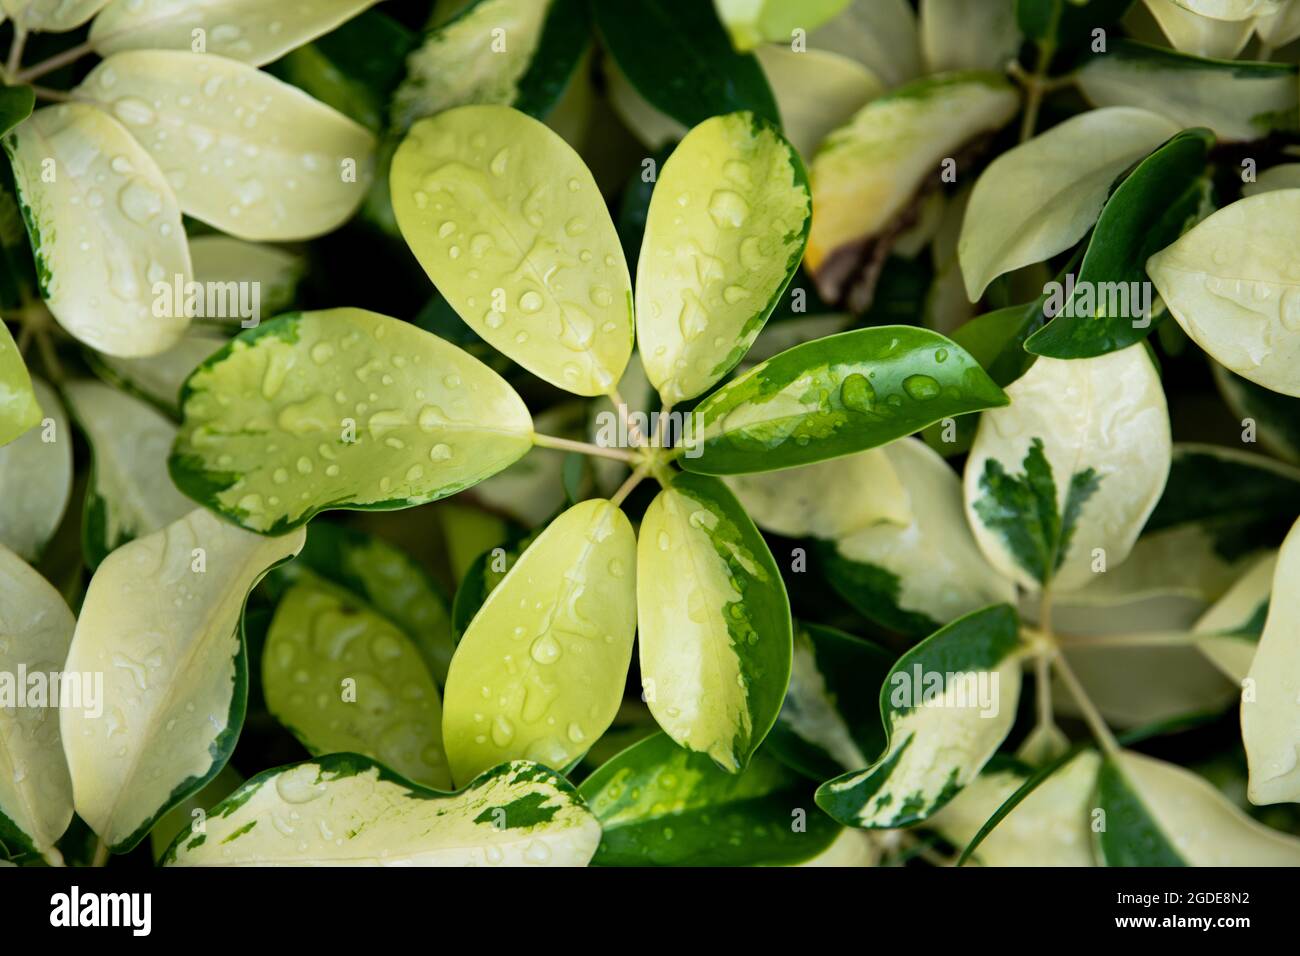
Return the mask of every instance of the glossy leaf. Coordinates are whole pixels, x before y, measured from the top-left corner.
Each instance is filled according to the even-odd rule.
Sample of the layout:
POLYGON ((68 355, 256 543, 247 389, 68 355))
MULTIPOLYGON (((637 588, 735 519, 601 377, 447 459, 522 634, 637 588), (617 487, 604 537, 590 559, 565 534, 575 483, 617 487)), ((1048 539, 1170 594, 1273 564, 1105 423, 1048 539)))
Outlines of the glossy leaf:
POLYGON ((251 289, 256 288, 257 315, 239 315, 237 309, 229 309, 230 314, 225 316, 204 316, 209 319, 228 319, 232 325, 236 322, 247 328, 264 317, 276 315, 292 303, 306 267, 303 256, 280 246, 248 242, 227 236, 213 234, 191 238, 189 242, 195 279, 199 283, 220 283, 230 289, 229 283, 245 283, 250 292, 246 295, 251 304, 251 289))
POLYGON ((62 684, 44 685, 38 680, 62 671, 76 621, 61 596, 50 584, 9 549, 0 544, 0 672, 6 679, 9 701, 0 710, 0 842, 10 855, 33 852, 56 866, 62 859, 55 845, 73 819, 72 786, 63 756, 57 711, 62 684), (22 695, 22 703, 14 703, 15 692, 22 695))
POLYGON ((1002 742, 1014 720, 1020 685, 1019 628, 1014 609, 998 604, 966 616, 941 629, 899 659, 879 693, 888 744, 886 750, 870 767, 838 777, 818 787, 817 805, 845 825, 871 829, 899 827, 924 820, 946 803, 977 775, 1002 742))
POLYGON ((240 619, 247 594, 269 567, 293 555, 302 546, 302 531, 275 539, 247 533, 199 509, 160 531, 120 547, 99 565, 85 598, 64 670, 104 674, 103 717, 70 707, 60 709, 61 728, 78 813, 114 852, 126 852, 145 836, 159 816, 215 776, 228 759, 242 725, 247 694, 247 666, 240 619))
POLYGON ((827 848, 841 829, 814 807, 810 785, 767 755, 759 754, 741 774, 725 773, 705 756, 682 749, 661 732, 628 748, 598 768, 578 789, 603 827, 600 844, 592 863, 604 866, 685 866, 790 865, 812 858, 827 848), (806 818, 806 829, 793 826, 801 811, 806 818))
POLYGON ((617 507, 600 498, 580 503, 562 514, 528 547, 479 609, 454 654, 446 685, 443 730, 454 780, 465 781, 501 761, 524 757, 563 767, 577 758, 611 725, 622 699, 635 631, 637 553, 631 524, 617 507))
POLYGON ((197 834, 202 832, 206 826, 207 816, 215 805, 239 788, 245 779, 228 763, 211 781, 200 790, 176 805, 159 819, 150 832, 149 839, 150 851, 156 862, 160 862, 169 847, 181 833, 197 834))
POLYGON ((1277 13, 1285 4, 1287 0, 1175 0, 1179 6, 1204 17, 1226 21, 1235 21, 1257 16, 1265 16, 1277 13))
POLYGON ((875 447, 919 430, 941 419, 1004 404, 1006 399, 971 356, 949 339, 928 330, 902 326, 882 326, 834 335, 790 349, 733 379, 696 406, 687 435, 688 451, 680 463, 689 470, 709 474, 733 474, 766 471, 816 462, 875 447))
POLYGON ((179 395, 185 380, 206 360, 230 341, 230 336, 221 330, 195 323, 190 326, 175 345, 160 354, 141 358, 118 358, 98 353, 88 354, 89 365, 107 382, 151 404, 177 421, 181 416, 179 395))
POLYGON ((0 86, 0 136, 6 134, 30 115, 33 110, 35 99, 32 88, 27 86, 0 86))
POLYGON ((649 506, 640 526, 637 554, 637 603, 643 696, 660 727, 680 746, 708 755, 723 769, 735 774, 743 769, 770 729, 782 705, 790 675, 792 638, 789 604, 780 573, 765 542, 733 495, 716 479, 683 473, 676 475, 649 506), (683 582, 682 568, 690 568, 690 577, 683 582))
POLYGON ((56 393, 40 379, 33 379, 34 395, 44 416, 38 423, 15 440, 0 448, 0 542, 28 562, 35 562, 59 526, 69 500, 73 478, 72 437, 64 408, 56 393))
POLYGON ((575 152, 546 126, 519 112, 497 106, 467 106, 450 110, 416 124, 395 154, 391 179, 396 217, 409 246, 446 299, 475 332, 519 364, 555 385, 581 395, 605 394, 621 377, 632 350, 633 326, 630 278, 612 221, 591 175, 575 152))
POLYGON ((100 104, 113 114, 154 159, 174 191, 182 211, 238 238, 266 241, 310 238, 333 230, 349 218, 363 200, 372 174, 375 141, 367 129, 302 92, 247 64, 218 56, 166 50, 131 50, 112 55, 97 66, 74 91, 78 97, 100 104))
POLYGON ((152 289, 156 282, 191 281, 192 275, 177 199, 161 169, 118 121, 85 103, 66 103, 37 110, 5 140, 44 298, 51 312, 73 337, 103 353, 125 357, 154 355, 176 344, 189 322, 183 309, 159 300, 152 289), (47 160, 60 172, 47 182, 47 160))
POLYGON ((741 360, 789 283, 803 254, 811 218, 811 200, 801 159, 777 129, 752 114, 739 113, 710 118, 691 130, 664 164, 651 200, 637 273, 637 336, 646 373, 667 407, 695 397, 710 388, 741 360))
POLYGON ((183 492, 253 531, 278 533, 301 524, 323 509, 340 508, 391 510, 425 503, 460 491, 518 459, 532 444, 531 418, 521 399, 503 379, 463 351, 409 324, 357 308, 289 314, 243 333, 204 363, 187 381, 181 398, 185 417, 170 462, 172 477, 183 492))
POLYGON ((259 774, 211 810, 204 835, 181 834, 163 859, 166 866, 383 866, 524 865, 583 866, 591 859, 600 838, 600 827, 569 783, 543 766, 522 761, 496 767, 456 793, 441 793, 417 786, 359 755, 337 754, 259 774), (300 824, 288 835, 274 823, 295 813, 300 824))

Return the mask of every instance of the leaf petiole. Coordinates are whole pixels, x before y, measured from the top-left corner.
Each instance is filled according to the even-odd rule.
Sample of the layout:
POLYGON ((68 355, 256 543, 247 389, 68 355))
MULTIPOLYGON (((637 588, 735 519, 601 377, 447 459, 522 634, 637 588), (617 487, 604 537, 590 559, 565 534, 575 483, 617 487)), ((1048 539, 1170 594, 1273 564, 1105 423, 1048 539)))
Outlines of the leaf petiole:
POLYGON ((631 463, 635 463, 641 460, 639 456, 633 453, 619 449, 608 448, 591 443, 562 438, 538 433, 534 433, 533 440, 536 446, 585 454, 598 457, 604 457, 631 463))

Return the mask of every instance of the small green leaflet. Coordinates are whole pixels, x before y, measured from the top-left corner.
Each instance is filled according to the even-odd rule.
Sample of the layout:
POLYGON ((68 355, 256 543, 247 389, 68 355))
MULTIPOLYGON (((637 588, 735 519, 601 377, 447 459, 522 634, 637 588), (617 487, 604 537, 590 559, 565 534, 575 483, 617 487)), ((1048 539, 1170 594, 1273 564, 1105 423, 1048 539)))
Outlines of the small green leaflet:
POLYGON ((0 136, 4 135, 29 116, 32 112, 35 100, 34 93, 30 86, 0 86, 0 136))
POLYGON ((1063 514, 1057 510, 1057 488, 1050 465, 1044 456, 1042 439, 1034 438, 1025 457, 1021 475, 1008 474, 999 461, 989 458, 979 482, 983 496, 974 501, 974 509, 986 526, 1002 536, 1018 564, 1044 586, 1064 561, 1082 506, 1097 489, 1101 479, 1092 467, 1070 475, 1063 514))

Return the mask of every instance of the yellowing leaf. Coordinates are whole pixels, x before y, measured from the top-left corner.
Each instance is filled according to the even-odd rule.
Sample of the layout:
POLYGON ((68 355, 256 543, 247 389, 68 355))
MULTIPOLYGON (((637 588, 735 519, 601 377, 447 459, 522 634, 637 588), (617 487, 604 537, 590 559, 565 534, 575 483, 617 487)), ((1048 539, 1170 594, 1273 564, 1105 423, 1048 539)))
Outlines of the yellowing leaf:
POLYGON ((1147 261, 1147 271, 1171 313, 1190 337, 1220 363, 1248 380, 1285 395, 1300 396, 1300 262, 1294 257, 1295 225, 1300 215, 1300 189, 1284 189, 1246 197, 1216 212, 1147 261))
POLYGON ((103 840, 118 853, 129 849, 147 834, 154 821, 174 803, 198 789, 221 769, 233 748, 243 720, 247 691, 247 667, 241 631, 241 616, 247 594, 269 567, 295 554, 303 546, 303 531, 275 538, 247 533, 200 508, 160 531, 119 548, 103 561, 90 582, 65 667, 67 671, 103 675, 102 714, 71 706, 61 706, 60 720, 77 812, 103 840))
POLYGON ((646 374, 668 406, 700 395, 736 365, 756 337, 796 269, 803 252, 812 211, 802 161, 777 129, 747 112, 710 118, 690 131, 665 164, 650 201, 637 275, 637 335, 646 374))
POLYGON ((636 545, 632 527, 621 511, 607 500, 586 500, 563 513, 528 547, 478 611, 453 655, 445 690, 443 732, 454 779, 462 782, 503 761, 523 757, 561 768, 578 758, 612 723, 623 697, 636 623, 636 545))
POLYGON ((189 321, 181 309, 160 309, 152 288, 156 282, 191 281, 191 266, 176 197, 157 165, 120 124, 91 105, 68 103, 40 109, 11 133, 7 145, 46 303, 60 324, 75 338, 101 352, 124 357, 152 355, 166 350, 179 339, 189 321))
POLYGON ((516 362, 556 386, 581 395, 605 394, 619 379, 631 353, 633 333, 630 279, 619 241, 594 179, 574 150, 546 126, 520 112, 502 106, 466 106, 449 110, 415 124, 394 157, 391 178, 394 210, 404 238, 441 293, 472 329, 516 362))
POLYGON ((308 239, 332 230, 347 220, 363 200, 372 174, 374 139, 365 128, 297 89, 245 63, 215 55, 163 50, 134 50, 115 54, 98 65, 75 90, 76 95, 106 107, 153 157, 171 185, 183 211, 236 237, 252 240, 308 239))

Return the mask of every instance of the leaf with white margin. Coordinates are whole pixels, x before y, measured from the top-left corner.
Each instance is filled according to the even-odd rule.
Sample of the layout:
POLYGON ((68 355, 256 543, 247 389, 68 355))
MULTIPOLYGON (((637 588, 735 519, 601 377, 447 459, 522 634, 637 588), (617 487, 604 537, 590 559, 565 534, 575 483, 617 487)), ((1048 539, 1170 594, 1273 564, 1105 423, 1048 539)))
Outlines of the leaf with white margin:
POLYGON ((40 689, 33 679, 62 671, 76 621, 62 597, 50 584, 10 550, 0 544, 0 697, 9 698, 0 710, 0 845, 11 855, 21 852, 38 853, 54 866, 62 861, 55 844, 70 824, 73 811, 71 782, 63 755, 56 710, 60 684, 45 689, 54 696, 38 703, 31 695, 40 689), (15 706, 15 692, 26 694, 24 706, 15 706))
MULTIPOLYGON (((1101 759, 1094 751, 1083 751, 1052 773, 1035 788, 981 841, 972 858, 982 865, 992 867, 1047 866, 1095 866, 1088 823, 1101 759)), ((966 847, 998 809, 1026 782, 1029 774, 1013 767, 988 768, 926 822, 958 848, 966 847)))
POLYGON ((64 408, 56 393, 40 379, 32 378, 34 393, 44 416, 38 424, 10 443, 0 448, 0 542, 29 562, 35 562, 59 525, 70 498, 73 473, 72 437, 64 408))
POLYGON ((1175 0, 1177 5, 1191 12, 1207 18, 1228 21, 1235 21, 1260 16, 1270 16, 1280 11, 1285 0, 1175 0))
POLYGON ((969 299, 976 302, 995 278, 1018 268, 1045 260, 1081 241, 1098 218, 1115 181, 1124 171, 1178 132, 1178 127, 1163 117, 1139 108, 1116 107, 1086 111, 1011 149, 992 161, 976 182, 962 225, 957 251, 969 299), (1005 197, 1011 193, 1025 197, 1025 202, 1007 203, 1005 197))
POLYGON ((1147 349, 1141 343, 1096 358, 1069 360, 1039 358, 1027 373, 1007 388, 1010 405, 983 413, 964 474, 966 510, 977 542, 994 567, 1026 588, 1037 589, 1052 580, 1061 589, 1078 589, 1091 580, 1095 549, 1103 549, 1109 569, 1123 563, 1162 493, 1169 472, 1172 451, 1169 418, 1163 387, 1147 349))
POLYGON ((576 152, 543 123, 502 105, 457 107, 415 124, 395 154, 391 177, 394 211, 407 243, 441 293, 466 323, 490 344, 545 381, 580 395, 605 394, 621 377, 632 350, 633 324, 631 281, 619 239, 594 179, 576 152))
POLYGON ((242 333, 203 364, 186 383, 181 399, 185 417, 169 464, 173 480, 184 493, 251 530, 278 534, 329 508, 393 510, 421 504, 456 493, 516 461, 532 446, 532 422, 525 404, 505 380, 469 354, 411 324, 363 310, 343 309, 288 314, 242 333))
POLYGON ((1300 5, 1292 1, 1276 13, 1261 16, 1255 20, 1255 28, 1263 45, 1275 49, 1286 45, 1300 37, 1300 5))
POLYGON ((1248 798, 1256 805, 1300 801, 1300 649, 1296 637, 1300 621, 1300 521, 1293 526, 1278 554, 1264 627, 1244 687, 1241 711, 1242 734, 1249 766, 1248 798))
POLYGON ((919 11, 920 40, 927 73, 935 73, 960 70, 1001 70, 1018 53, 1022 40, 1015 14, 1015 0, 986 0, 980 3, 971 3, 966 0, 921 0, 919 11))
POLYGON ((1298 67, 1291 65, 1205 59, 1125 40, 1113 40, 1107 53, 1091 57, 1076 75, 1076 83, 1087 100, 1097 107, 1125 106, 1146 109, 1168 118, 1180 128, 1210 127, 1222 141, 1251 141, 1275 131, 1294 131, 1300 121, 1300 86, 1297 82, 1298 67))
POLYGON ((106 57, 127 50, 193 50, 195 31, 201 31, 205 46, 201 52, 226 57, 259 66, 279 59, 282 55, 325 34, 375 4, 374 0, 155 0, 112 0, 96 17, 89 34, 89 43, 100 56, 106 57))
POLYGON ((6 325, 0 321, 0 448, 14 440, 41 420, 41 410, 34 392, 31 379, 22 357, 6 325))
POLYGON ((133 50, 115 54, 97 65, 73 92, 79 98, 102 105, 118 119, 154 159, 173 189, 182 211, 240 239, 269 241, 311 238, 333 230, 349 218, 364 199, 372 174, 375 139, 364 127, 299 90, 247 64, 215 55, 161 50, 133 50))
POLYGON ((809 465, 775 471, 724 477, 724 481, 760 528, 788 537, 842 538, 882 522, 904 527, 913 521, 914 516, 906 489, 884 449, 879 448, 809 465))
POLYGON ((1300 866, 1300 840, 1250 819, 1206 779, 1181 767, 1125 750, 1104 761, 1098 776, 1097 806, 1105 813, 1106 827, 1096 832, 1096 845, 1106 866, 1300 866))
POLYGON ((215 805, 235 791, 244 782, 244 778, 228 763, 212 780, 201 789, 176 805, 159 819, 150 832, 150 851, 156 863, 161 862, 162 857, 178 835, 186 832, 193 833, 201 832, 206 823, 207 815, 215 805), (194 814, 197 809, 202 814, 194 814))
POLYGON ((889 829, 922 821, 947 803, 978 774, 1003 741, 1014 722, 1021 681, 1021 646, 1017 616, 1009 605, 996 605, 968 615, 939 630, 899 659, 879 693, 888 742, 887 749, 870 767, 843 775, 821 785, 817 792, 817 805, 844 825, 870 829, 889 829))
POLYGON ((405 633, 338 587, 308 579, 295 584, 279 599, 262 654, 262 686, 268 710, 314 755, 353 752, 369 756, 410 780, 439 790, 452 784, 441 737, 442 709, 440 696, 415 644, 405 633))
POLYGON ((225 288, 228 301, 238 298, 239 290, 231 288, 230 283, 245 284, 249 291, 244 296, 255 296, 256 315, 248 316, 236 314, 209 316, 195 314, 195 318, 226 319, 253 322, 267 316, 274 316, 291 304, 306 267, 304 256, 279 246, 249 242, 225 235, 206 235, 190 239, 189 243, 195 281, 203 285, 220 284, 225 288))
POLYGON ((248 686, 247 662, 242 633, 242 613, 248 593, 270 567, 294 555, 303 544, 303 531, 276 538, 250 534, 200 508, 162 530, 124 545, 103 561, 89 584, 64 670, 104 675, 102 715, 62 706, 59 717, 78 813, 114 852, 126 852, 144 837, 160 815, 213 778, 229 758, 243 722, 248 686))
POLYGON ((46 32, 57 33, 71 31, 82 25, 104 7, 108 0, 3 0, 0 6, 9 17, 29 32, 46 32))
POLYGON ((709 755, 725 771, 740 773, 775 721, 786 693, 791 668, 792 630, 788 597, 778 569, 765 542, 737 500, 718 479, 703 476, 679 472, 650 504, 640 526, 637 553, 637 603, 643 695, 657 722, 680 746, 709 755))
POLYGON ((721 21, 726 28, 737 51, 750 51, 766 43, 787 43, 798 33, 805 35, 835 17, 849 5, 849 0, 714 0, 714 5, 721 21))
POLYGON ((758 754, 741 774, 725 773, 705 756, 680 748, 664 733, 657 733, 612 757, 583 782, 578 790, 602 825, 602 837, 592 864, 604 866, 725 866, 790 865, 811 859, 828 848, 841 828, 814 808, 811 785, 765 753, 758 754), (806 828, 792 826, 801 809, 806 817, 806 828))
POLYGON ((786 46, 764 45, 754 52, 774 94, 782 121, 782 132, 807 163, 829 133, 844 123, 859 109, 884 91, 884 83, 861 64, 839 54, 813 49, 796 52, 786 46))
POLYGON ((735 367, 755 339, 792 278, 802 257, 811 219, 811 199, 802 161, 775 126, 748 112, 712 117, 693 128, 675 149, 661 171, 650 202, 637 272, 636 301, 638 347, 648 377, 668 407, 700 395, 735 367))
POLYGON ((156 282, 190 281, 192 273, 177 197, 156 163, 119 122, 86 103, 66 103, 37 110, 5 139, 4 145, 12 162, 19 201, 30 237, 43 297, 57 320, 73 337, 99 351, 125 357, 153 355, 173 346, 190 321, 182 312, 159 309, 153 289, 156 282), (50 161, 57 172, 51 183, 46 174, 50 161))
POLYGON ((814 205, 818 212, 812 223, 805 263, 814 276, 824 299, 837 300, 863 251, 904 211, 924 182, 937 170, 942 159, 952 156, 973 139, 995 131, 1012 118, 1019 105, 1019 94, 1004 78, 995 73, 967 72, 923 78, 870 102, 845 125, 831 134, 814 159, 810 171, 814 205))
POLYGON ((151 406, 109 386, 88 379, 67 383, 63 389, 72 415, 84 431, 94 456, 82 518, 83 555, 91 570, 120 545, 159 530, 193 511, 193 503, 177 490, 168 474, 167 459, 177 431, 176 426, 151 406))
POLYGON ((1214 20, 1192 12, 1172 0, 1145 0, 1145 5, 1165 35, 1176 50, 1198 56, 1229 59, 1235 58, 1251 39, 1256 27, 1255 21, 1248 18, 1236 21, 1214 20))
POLYGON ((1220 363, 1248 380, 1285 395, 1300 396, 1300 262, 1295 257, 1295 224, 1300 214, 1300 189, 1284 189, 1245 198, 1219 210, 1147 261, 1147 271, 1171 313, 1191 338, 1220 363))
POLYGON ((861 63, 882 79, 887 87, 895 87, 915 78, 922 73, 916 14, 908 0, 851 0, 849 7, 841 14, 812 33, 807 40, 811 47, 837 53, 861 63))
POLYGON ((629 521, 618 507, 601 498, 579 503, 558 516, 528 547, 478 610, 453 655, 444 695, 443 731, 453 778, 460 783, 507 759, 528 758, 563 767, 576 760, 611 725, 623 698, 636 624, 637 558, 635 536, 629 521))
POLYGON ((859 612, 884 627, 919 637, 988 604, 1014 602, 1015 585, 991 566, 975 542, 964 512, 960 479, 942 457, 918 439, 909 438, 887 444, 882 449, 906 494, 910 522, 902 526, 881 523, 840 538, 822 556, 822 564, 831 586, 859 612))
POLYGON ((1223 596, 1198 619, 1194 627, 1197 648, 1230 680, 1239 685, 1246 679, 1257 651, 1267 617, 1278 555, 1274 552, 1257 559, 1223 596))
POLYGON ((258 774, 211 810, 204 834, 182 834, 163 857, 166 866, 517 866, 524 865, 585 866, 596 851, 601 835, 599 824, 567 781, 541 765, 519 761, 495 767, 453 794, 424 789, 355 754, 336 754, 258 774), (292 833, 284 833, 278 821, 293 818, 292 833))
POLYGON ((1300 189, 1300 163, 1288 163, 1274 166, 1264 170, 1257 175, 1255 182, 1242 184, 1242 192, 1244 196, 1252 196, 1261 193, 1279 190, 1300 189))

